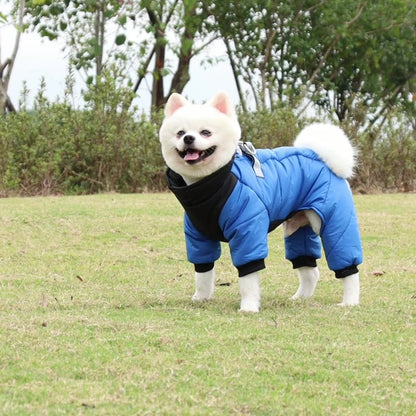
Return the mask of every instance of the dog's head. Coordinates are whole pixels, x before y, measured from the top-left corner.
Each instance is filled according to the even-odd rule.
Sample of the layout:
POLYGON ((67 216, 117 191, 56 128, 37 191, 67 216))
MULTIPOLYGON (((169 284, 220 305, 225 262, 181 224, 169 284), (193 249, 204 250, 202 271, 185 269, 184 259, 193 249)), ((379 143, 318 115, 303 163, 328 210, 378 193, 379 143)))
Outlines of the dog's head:
POLYGON ((235 153, 241 133, 240 127, 233 107, 227 94, 221 91, 212 100, 202 105, 191 104, 182 96, 175 93, 170 96, 165 107, 165 117, 159 133, 163 156, 168 167, 183 177, 187 183, 193 183, 213 173, 228 163, 235 153))

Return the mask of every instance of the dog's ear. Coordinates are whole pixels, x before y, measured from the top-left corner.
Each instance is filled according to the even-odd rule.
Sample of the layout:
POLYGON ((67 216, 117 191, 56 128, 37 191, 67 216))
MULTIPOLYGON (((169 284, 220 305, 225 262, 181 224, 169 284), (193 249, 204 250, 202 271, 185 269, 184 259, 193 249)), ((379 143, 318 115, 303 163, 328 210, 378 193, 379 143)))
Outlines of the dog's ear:
POLYGON ((170 116, 176 111, 180 108, 188 104, 188 101, 181 95, 177 93, 173 93, 169 98, 165 106, 164 113, 166 117, 170 116))
POLYGON ((233 105, 227 93, 225 92, 218 92, 214 97, 208 104, 212 106, 222 113, 232 118, 236 118, 235 110, 233 105))

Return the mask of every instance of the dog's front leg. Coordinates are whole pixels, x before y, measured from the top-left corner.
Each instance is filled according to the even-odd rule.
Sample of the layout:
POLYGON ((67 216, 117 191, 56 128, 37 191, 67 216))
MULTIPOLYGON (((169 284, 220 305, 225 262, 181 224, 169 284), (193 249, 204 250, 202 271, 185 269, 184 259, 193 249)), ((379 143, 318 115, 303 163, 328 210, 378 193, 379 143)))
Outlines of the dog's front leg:
POLYGON ((211 299, 213 295, 215 286, 215 270, 214 268, 206 272, 195 272, 195 292, 192 298, 193 301, 201 301, 211 299))
POLYGON ((258 272, 254 272, 239 278, 239 285, 241 298, 240 311, 243 312, 259 312, 260 306, 260 295, 259 274, 258 272))
POLYGON ((344 292, 343 299, 342 303, 338 304, 341 306, 354 306, 359 304, 360 290, 360 286, 359 273, 355 273, 355 274, 345 277, 341 279, 343 283, 344 292))

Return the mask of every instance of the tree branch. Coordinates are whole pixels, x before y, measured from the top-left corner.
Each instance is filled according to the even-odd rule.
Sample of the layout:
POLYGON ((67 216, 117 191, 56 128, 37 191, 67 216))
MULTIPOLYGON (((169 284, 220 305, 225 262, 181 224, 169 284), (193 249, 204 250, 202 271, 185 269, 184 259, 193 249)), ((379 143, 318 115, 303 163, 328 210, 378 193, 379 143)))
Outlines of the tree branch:
POLYGON ((223 39, 226 47, 228 59, 229 59, 236 86, 238 93, 240 101, 241 106, 243 110, 243 112, 247 113, 247 108, 246 103, 241 85, 239 80, 237 68, 236 64, 232 56, 232 51, 227 37, 224 37, 223 39))
POLYGON ((148 68, 155 52, 155 48, 154 46, 142 67, 139 71, 139 77, 135 84, 133 88, 133 92, 136 93, 141 83, 145 77, 148 68))
MULTIPOLYGON (((21 33, 23 25, 23 20, 25 9, 25 0, 20 0, 19 9, 18 21, 17 25, 16 34, 14 45, 10 58, 5 62, 8 62, 8 66, 7 70, 5 74, 2 73, 3 77, 2 82, 3 80, 3 85, 7 92, 9 82, 20 44, 21 33)), ((5 66, 2 71, 6 69, 5 66)))
POLYGON ((16 110, 8 95, 8 88, 10 79, 19 48, 21 35, 21 32, 23 28, 23 20, 25 9, 25 0, 20 0, 19 6, 18 17, 18 21, 16 25, 16 35, 12 52, 10 58, 6 59, 5 62, 0 65, 0 113, 4 115, 7 110, 11 112, 15 112, 16 110))
MULTIPOLYGON (((335 37, 326 50, 319 62, 316 68, 312 74, 305 87, 304 92, 305 96, 321 71, 329 55, 333 50, 341 38, 342 36, 342 32, 335 37)), ((358 10, 355 16, 349 21, 345 23, 345 28, 349 27, 357 21, 361 15, 367 3, 367 0, 360 5, 358 10)), ((298 117, 308 108, 312 100, 309 100, 302 110, 298 113, 298 117)))

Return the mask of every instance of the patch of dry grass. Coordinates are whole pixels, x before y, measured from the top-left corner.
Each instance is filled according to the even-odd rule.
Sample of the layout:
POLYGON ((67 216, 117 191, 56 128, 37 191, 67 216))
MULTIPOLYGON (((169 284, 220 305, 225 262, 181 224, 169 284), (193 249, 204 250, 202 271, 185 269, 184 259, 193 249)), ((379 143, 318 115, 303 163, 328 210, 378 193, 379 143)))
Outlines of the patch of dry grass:
POLYGON ((171 194, 144 194, 140 195, 103 195, 83 197, 5 199, 1 201, 0 299, 0 413, 10 415, 107 414, 250 415, 278 414, 287 415, 312 414, 348 415, 413 414, 416 385, 416 367, 414 356, 416 290, 415 286, 416 266, 414 238, 416 195, 377 195, 356 197, 363 238, 365 261, 361 268, 362 284, 362 305, 347 310, 335 306, 342 295, 341 287, 321 260, 322 278, 314 298, 306 302, 291 302, 287 300, 297 287, 296 277, 284 259, 282 235, 279 229, 270 236, 270 254, 262 280, 263 301, 260 315, 242 315, 237 312, 239 300, 237 278, 225 246, 218 267, 218 279, 215 299, 201 305, 192 305, 193 272, 186 260, 182 229, 182 210, 171 194))

